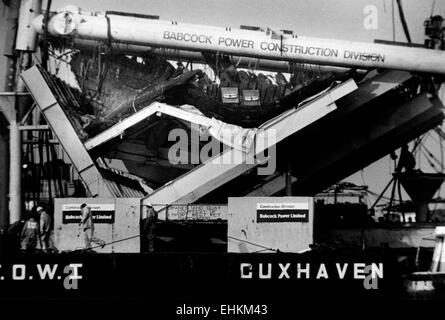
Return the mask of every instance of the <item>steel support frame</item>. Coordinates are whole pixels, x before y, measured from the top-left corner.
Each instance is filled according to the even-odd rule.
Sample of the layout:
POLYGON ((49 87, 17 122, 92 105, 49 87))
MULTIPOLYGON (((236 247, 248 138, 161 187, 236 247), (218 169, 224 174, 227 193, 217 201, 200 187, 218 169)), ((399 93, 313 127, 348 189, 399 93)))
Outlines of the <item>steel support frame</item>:
POLYGON ((165 114, 189 122, 207 127, 211 126, 211 119, 207 117, 191 113, 166 104, 157 102, 155 102, 135 113, 102 132, 85 142, 85 146, 88 151, 108 141, 121 135, 128 129, 155 114, 165 114))
POLYGON ((267 149, 274 147, 279 142, 325 116, 336 109, 335 101, 355 90, 357 86, 353 80, 350 80, 330 90, 316 99, 299 108, 290 110, 269 121, 260 127, 257 133, 255 144, 254 152, 247 156, 241 151, 230 148, 225 150, 220 154, 210 159, 199 166, 169 183, 158 189, 153 193, 142 200, 143 205, 149 203, 160 205, 156 207, 160 219, 165 218, 165 205, 176 203, 192 203, 211 191, 258 165, 255 159, 252 161, 253 158, 267 149), (268 136, 272 130, 275 137, 272 141, 268 140, 268 136), (243 159, 242 162, 233 161, 232 159, 243 159))
POLYGON ((46 119, 53 132, 69 157, 85 185, 90 197, 112 197, 112 193, 107 187, 99 171, 90 155, 71 124, 65 113, 54 96, 39 70, 35 65, 22 73, 21 76, 31 94, 40 110, 46 119))

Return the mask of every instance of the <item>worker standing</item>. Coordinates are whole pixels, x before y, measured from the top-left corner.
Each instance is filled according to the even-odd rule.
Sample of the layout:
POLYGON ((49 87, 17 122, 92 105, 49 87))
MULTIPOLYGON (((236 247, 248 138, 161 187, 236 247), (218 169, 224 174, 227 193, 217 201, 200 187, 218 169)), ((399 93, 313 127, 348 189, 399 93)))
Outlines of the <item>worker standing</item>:
POLYGON ((416 165, 416 161, 413 155, 409 150, 407 145, 406 144, 402 146, 401 150, 400 157, 397 168, 396 169, 397 172, 402 172, 402 169, 404 169, 406 173, 413 172, 416 165))
POLYGON ((85 248, 86 249, 88 250, 92 248, 91 245, 92 242, 97 244, 101 246, 102 248, 105 246, 105 242, 103 240, 99 239, 94 236, 94 224, 91 209, 88 205, 84 203, 80 207, 82 215, 81 221, 79 224, 84 234, 85 248))
POLYGON ((50 240, 51 232, 51 218, 47 212, 45 211, 43 207, 39 206, 36 211, 37 211, 37 213, 40 217, 40 236, 42 248, 42 250, 47 251, 51 249, 51 244, 50 240))
POLYGON ((21 249, 27 252, 30 253, 34 252, 37 246, 37 242, 39 241, 39 224, 36 215, 37 214, 33 212, 30 217, 25 223, 22 230, 21 237, 21 249))
POLYGON ((155 231, 156 227, 157 215, 151 203, 146 204, 147 208, 146 216, 142 221, 142 233, 144 241, 143 246, 144 247, 146 246, 148 252, 154 252, 155 248, 155 237, 156 239, 155 231))

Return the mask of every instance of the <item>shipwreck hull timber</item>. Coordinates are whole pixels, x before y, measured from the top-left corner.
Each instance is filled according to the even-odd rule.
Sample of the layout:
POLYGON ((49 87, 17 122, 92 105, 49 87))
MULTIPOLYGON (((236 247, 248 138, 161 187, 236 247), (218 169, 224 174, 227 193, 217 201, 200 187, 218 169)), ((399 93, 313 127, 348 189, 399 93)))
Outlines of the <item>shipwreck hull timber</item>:
POLYGON ((196 107, 205 115, 229 123, 246 127, 257 127, 266 121, 295 106, 305 99, 329 87, 334 81, 343 81, 358 74, 354 72, 346 72, 342 74, 309 72, 302 71, 292 76, 297 77, 289 83, 282 74, 275 75, 276 85, 262 73, 256 75, 250 72, 238 71, 227 61, 219 69, 221 79, 226 79, 218 85, 211 81, 205 73, 200 70, 187 71, 179 67, 175 70, 168 62, 159 57, 151 55, 140 61, 113 53, 96 54, 77 52, 71 59, 70 66, 80 86, 83 105, 86 114, 78 117, 85 136, 92 137, 153 102, 159 101, 174 105, 190 104, 196 107), (238 88, 240 103, 223 103, 221 95, 222 87, 238 88), (243 94, 253 89, 258 90, 259 105, 250 105, 245 103, 243 94))
POLYGON ((150 90, 153 86, 165 83, 171 77, 175 70, 167 61, 155 56, 146 57, 141 61, 121 55, 111 54, 102 54, 99 49, 97 54, 78 52, 73 54, 69 63, 70 67, 76 78, 82 93, 85 97, 85 101, 92 105, 94 112, 93 114, 104 118, 102 121, 112 120, 113 116, 119 114, 128 102, 133 102, 136 107, 139 105, 137 100, 140 99, 144 102, 154 101, 162 91, 158 90, 150 90))
MULTIPOLYGON (((216 94, 211 94, 204 92, 199 88, 192 86, 176 90, 172 90, 171 94, 175 96, 181 96, 183 103, 196 106, 202 113, 209 117, 213 117, 232 124, 250 128, 259 126, 268 120, 298 105, 307 98, 311 97, 328 88, 336 81, 345 81, 352 77, 353 73, 346 73, 339 76, 328 73, 319 79, 315 79, 300 88, 293 91, 285 95, 279 92, 279 87, 271 85, 259 90, 260 96, 269 95, 268 102, 261 99, 261 106, 247 106, 239 104, 225 104, 221 102, 220 91, 218 87, 216 94)), ((238 86, 240 92, 244 91, 240 83, 238 86)))

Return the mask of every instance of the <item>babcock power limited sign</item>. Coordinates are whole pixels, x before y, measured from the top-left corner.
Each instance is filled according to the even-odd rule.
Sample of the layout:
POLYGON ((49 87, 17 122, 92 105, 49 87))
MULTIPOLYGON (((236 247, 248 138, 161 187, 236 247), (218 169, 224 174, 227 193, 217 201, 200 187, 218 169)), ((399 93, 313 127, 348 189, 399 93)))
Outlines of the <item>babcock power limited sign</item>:
POLYGON ((257 222, 260 223, 287 222, 309 222, 309 203, 303 202, 299 203, 257 203, 257 222))
MULTIPOLYGON (((115 220, 115 205, 110 203, 108 204, 89 204, 91 211, 92 216, 94 223, 114 224, 115 220)), ((62 224, 77 224, 81 222, 82 217, 82 213, 80 209, 80 204, 62 204, 62 224)))

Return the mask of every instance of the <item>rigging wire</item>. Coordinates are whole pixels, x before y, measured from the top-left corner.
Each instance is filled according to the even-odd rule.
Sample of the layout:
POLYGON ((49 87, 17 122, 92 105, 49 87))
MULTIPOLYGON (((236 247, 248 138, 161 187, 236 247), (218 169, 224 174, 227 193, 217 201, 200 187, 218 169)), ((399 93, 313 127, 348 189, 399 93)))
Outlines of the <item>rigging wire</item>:
POLYGON ((428 156, 428 153, 426 151, 422 150, 422 154, 423 153, 426 160, 429 164, 436 172, 437 173, 439 172, 437 168, 436 169, 436 165, 432 162, 428 156))
MULTIPOLYGON (((361 172, 361 176, 363 185, 365 186, 367 185, 364 177, 364 169, 362 169, 361 172)), ((366 198, 366 203, 369 208, 369 200, 367 196, 366 198)))
MULTIPOLYGON (((367 190, 367 194, 368 193, 373 196, 377 196, 375 197, 379 196, 379 194, 373 191, 369 190, 367 190)), ((390 197, 385 196, 381 196, 381 199, 388 201, 390 201, 390 197)), ((392 200, 397 202, 400 200, 394 199, 392 200)))
MULTIPOLYGON (((370 209, 370 210, 377 206, 378 202, 382 199, 389 201, 391 201, 391 198, 387 197, 384 196, 384 194, 392 183, 397 183, 394 181, 394 177, 393 176, 389 183, 385 186, 384 190, 379 194, 373 192, 368 189, 367 192, 371 194, 372 195, 377 196, 377 198, 374 202, 370 209)), ((413 146, 411 150, 411 154, 412 152, 414 156, 416 153, 418 156, 418 162, 416 163, 420 163, 420 156, 421 154, 419 146, 421 146, 422 142, 429 133, 426 133, 416 139, 413 146)), ((393 161, 392 161, 391 157, 389 158, 390 164, 390 171, 392 167, 394 169, 392 170, 396 170, 392 166, 393 161)), ((398 201, 397 199, 392 198, 392 201, 398 201)), ((400 203, 400 198, 399 200, 400 203)))
POLYGON ((431 12, 431 16, 433 16, 435 9, 436 0, 434 0, 432 1, 431 12))
MULTIPOLYGON (((436 132, 439 138, 439 142, 440 158, 440 172, 443 173, 444 171, 444 160, 442 139, 440 135, 436 132)), ((439 197, 440 197, 442 190, 442 183, 439 188, 438 193, 439 197)))
POLYGON ((436 165, 438 165, 440 168, 441 163, 440 159, 438 159, 424 144, 422 147, 427 154, 430 158, 431 159, 435 161, 436 165))
POLYGON ((237 238, 230 236, 228 236, 228 238, 234 240, 249 244, 253 245, 266 250, 271 251, 278 252, 279 250, 263 246, 263 245, 258 244, 245 240, 237 238))
MULTIPOLYGON (((88 251, 100 248, 104 249, 103 248, 105 247, 113 244, 122 242, 142 237, 141 236, 140 232, 139 234, 132 236, 124 238, 123 238, 109 242, 102 245, 98 245, 90 248, 86 248, 75 250, 75 252, 81 252, 88 251)), ((255 243, 245 240, 237 238, 230 236, 227 237, 230 238, 230 239, 245 243, 261 248, 262 249, 254 252, 252 253, 257 253, 265 251, 280 252, 280 250, 267 247, 260 244, 255 243)))
POLYGON ((400 18, 403 29, 408 42, 408 43, 412 43, 410 34, 409 30, 405 16, 401 0, 396 0, 397 2, 399 13, 400 18))
POLYGON ((395 29, 395 10, 394 1, 396 0, 392 0, 392 29, 393 40, 395 43, 396 38, 395 29))

